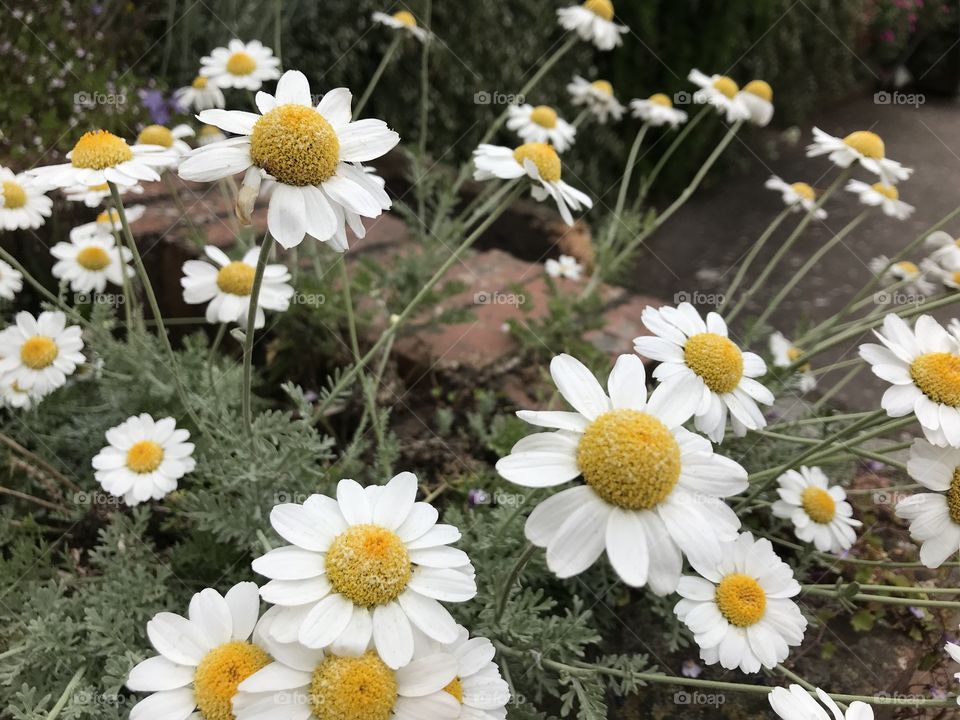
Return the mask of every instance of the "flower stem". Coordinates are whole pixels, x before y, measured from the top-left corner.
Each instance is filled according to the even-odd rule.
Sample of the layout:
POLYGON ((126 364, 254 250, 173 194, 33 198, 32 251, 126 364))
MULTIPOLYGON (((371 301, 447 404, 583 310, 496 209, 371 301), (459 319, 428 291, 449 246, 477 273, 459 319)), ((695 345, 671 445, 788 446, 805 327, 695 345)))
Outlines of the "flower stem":
POLYGON ((274 243, 273 237, 268 231, 265 235, 258 257, 251 294, 244 339, 243 356, 242 416, 249 437, 253 435, 252 404, 252 360, 256 318, 259 301, 259 296, 267 260, 274 243))
POLYGON ((634 207, 639 207, 648 194, 655 181, 672 156, 694 129, 707 115, 712 108, 708 105, 704 105, 698 113, 690 120, 684 126, 675 136, 673 140, 662 155, 651 171, 642 181, 640 191, 634 203, 634 207))
POLYGON ((22 264, 11 254, 0 245, 0 257, 17 270, 30 285, 49 302, 60 309, 75 321, 85 326, 90 327, 90 322, 74 309, 68 305, 60 298, 49 291, 46 287, 30 274, 22 264))
POLYGON ((394 36, 390 43, 361 97, 356 104, 352 114, 353 118, 359 118, 390 61, 398 49, 403 38, 402 31, 394 32, 394 36))
POLYGON ((645 122, 641 126, 630 149, 623 172, 613 214, 604 241, 604 247, 612 247, 615 239, 629 188, 631 177, 636 164, 640 147, 649 127, 649 123, 645 122))
POLYGON ((534 545, 528 542, 527 546, 518 558, 507 578, 501 591, 497 604, 494 622, 499 624, 504 612, 513 587, 519 578, 524 568, 537 550, 538 548, 534 545))
POLYGON ((722 313, 728 302, 738 289, 751 265, 765 244, 786 218, 791 211, 791 207, 787 207, 777 215, 753 245, 739 266, 736 274, 717 309, 717 313, 722 313))
POLYGON ((74 690, 83 678, 85 672, 85 668, 80 668, 71 678, 57 702, 46 716, 46 720, 55 720, 69 701, 70 697, 74 690))
POLYGON ((803 586, 803 594, 832 598, 843 597, 855 602, 873 602, 881 604, 888 604, 905 606, 939 608, 960 609, 960 602, 954 601, 928 600, 921 598, 904 598, 862 593, 857 593, 853 595, 846 595, 839 589, 829 589, 811 586, 803 586))

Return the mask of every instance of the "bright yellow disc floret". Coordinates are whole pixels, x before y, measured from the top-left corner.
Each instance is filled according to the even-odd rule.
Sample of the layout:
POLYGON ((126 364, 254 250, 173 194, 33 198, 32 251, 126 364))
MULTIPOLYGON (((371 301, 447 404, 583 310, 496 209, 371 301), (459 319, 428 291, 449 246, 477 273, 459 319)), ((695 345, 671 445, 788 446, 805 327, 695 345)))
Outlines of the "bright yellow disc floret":
POLYGON ((443 688, 443 690, 454 697, 458 702, 463 703, 464 692, 461 680, 459 677, 455 677, 448 685, 443 688))
POLYGON ((294 186, 320 185, 334 175, 339 161, 340 143, 335 131, 327 120, 312 107, 290 104, 276 107, 257 120, 250 137, 251 146, 250 153, 254 164, 267 172, 281 183, 294 186))
POLYGON ((417 27, 417 21, 415 17, 411 12, 404 10, 400 10, 392 15, 393 19, 408 27, 413 28, 417 27))
POLYGON ((325 560, 326 575, 333 588, 356 605, 371 607, 387 603, 397 598, 407 586, 413 570, 409 554, 403 542, 397 534, 383 527, 371 524, 353 525, 335 538, 328 551, 325 560))
POLYGON ((953 473, 950 486, 947 491, 946 496, 949 513, 951 520, 956 524, 960 525, 960 468, 956 468, 953 473))
POLYGON ((110 256, 102 247, 90 245, 82 249, 77 253, 76 260, 79 265, 85 269, 94 272, 102 270, 110 264, 110 256))
POLYGON ((666 107, 672 107, 673 105, 672 101, 669 96, 663 93, 657 93, 652 95, 648 98, 649 102, 666 107))
POLYGON ((807 183, 801 182, 798 182, 791 184, 791 188, 797 195, 806 200, 811 201, 815 201, 815 190, 807 183))
POLYGON ((613 96, 613 85, 608 81, 600 79, 592 82, 591 85, 594 89, 609 97, 613 96))
POLYGON ((553 146, 545 143, 526 143, 514 149, 514 159, 523 166, 526 159, 532 161, 537 169, 541 178, 546 182, 555 182, 561 179, 562 169, 560 158, 553 146))
POLYGON ((343 657, 328 655, 314 671, 309 691, 309 704, 314 716, 320 720, 389 720, 398 697, 398 685, 395 674, 374 652, 368 652, 360 657, 343 657))
POLYGON ((883 141, 878 134, 869 131, 857 131, 850 134, 843 139, 843 142, 867 158, 882 159, 885 157, 885 146, 883 141))
POLYGON ((804 510, 811 520, 817 523, 822 524, 830 523, 834 519, 836 512, 836 503, 832 496, 825 490, 821 488, 812 486, 808 486, 803 491, 801 495, 801 503, 804 510))
POLYGON ((530 115, 530 120, 536 124, 548 129, 552 129, 556 127, 558 119, 557 113, 552 107, 541 105, 533 108, 530 115))
POLYGON ((36 335, 27 339, 21 347, 20 356, 22 363, 27 367, 34 370, 41 370, 52 364, 59 354, 59 349, 54 340, 48 336, 36 335))
POLYGON ((719 76, 713 80, 712 87, 731 100, 737 95, 739 88, 736 82, 728 76, 719 76))
POLYGON ((127 452, 126 459, 126 464, 128 468, 135 473, 140 474, 153 472, 158 469, 162 462, 164 457, 164 450, 158 443, 148 440, 143 440, 132 445, 127 452))
POLYGON ((762 80, 753 80, 746 84, 743 89, 744 92, 754 95, 768 102, 772 102, 773 96, 772 87, 766 82, 762 80))
POLYGON ((609 0, 586 0, 582 6, 597 15, 603 19, 609 21, 613 20, 615 13, 613 3, 609 0))
POLYGON ((203 76, 196 76, 192 82, 192 87, 195 89, 205 89, 208 84, 208 78, 203 76))
POLYGON ((895 186, 879 182, 871 186, 873 190, 879 193, 888 199, 893 200, 899 200, 899 192, 895 186))
POLYGON ((105 130, 99 130, 85 133, 78 141, 71 152, 71 164, 78 168, 100 170, 116 166, 133 158, 133 152, 123 139, 105 130))
POLYGON ((236 76, 245 76, 253 73, 256 69, 256 62, 254 58, 248 54, 241 51, 232 54, 227 61, 226 68, 229 73, 236 76))
POLYGON ((756 624, 764 615, 766 604, 766 594, 757 581, 750 576, 738 573, 734 573, 724 577, 716 588, 715 595, 715 601, 721 613, 728 622, 737 627, 746 627, 756 624))
POLYGON ((156 145, 170 148, 173 144, 174 138, 171 130, 162 125, 156 124, 145 126, 138 136, 137 142, 141 144, 156 145))
POLYGON ((910 365, 910 376, 918 388, 934 403, 942 404, 952 407, 960 407, 960 355, 946 352, 934 352, 920 355, 910 365))
POLYGON ((264 650, 248 642, 242 641, 231 641, 215 648, 204 657, 197 667, 194 677, 194 694, 200 714, 206 720, 234 720, 232 709, 232 701, 240 683, 271 662, 271 658, 264 650))
POLYGON ((241 296, 251 295, 255 276, 255 268, 242 262, 234 261, 221 268, 218 272, 216 281, 219 289, 226 293, 241 296))
POLYGON ((27 201, 27 193, 20 184, 14 181, 4 180, 1 187, 3 199, 2 207, 6 209, 17 209, 26 205, 27 201))
POLYGON ((684 356, 686 365, 701 378, 710 390, 719 394, 731 393, 737 386, 742 378, 744 369, 742 352, 734 343, 724 336, 714 333, 706 332, 690 336, 684 347, 684 356))

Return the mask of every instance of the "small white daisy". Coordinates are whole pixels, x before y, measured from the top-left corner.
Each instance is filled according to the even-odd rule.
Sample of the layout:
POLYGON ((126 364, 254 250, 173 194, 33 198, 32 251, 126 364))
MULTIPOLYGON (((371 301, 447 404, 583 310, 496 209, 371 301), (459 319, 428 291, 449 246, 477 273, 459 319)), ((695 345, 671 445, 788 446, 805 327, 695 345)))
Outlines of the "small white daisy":
POLYGON ((473 152, 475 168, 474 179, 478 181, 486 181, 494 178, 511 179, 527 176, 540 185, 534 185, 531 192, 535 199, 542 202, 548 197, 553 198, 564 221, 571 226, 575 223, 570 210, 578 211, 592 207, 592 200, 585 194, 562 181, 562 164, 558 153, 551 145, 543 143, 526 143, 513 150, 506 147, 482 144, 473 152))
POLYGON ((52 212, 52 200, 45 194, 46 186, 27 173, 17 174, 0 165, 0 230, 36 229, 43 225, 52 212))
POLYGON ((0 298, 8 300, 13 300, 17 294, 22 290, 23 285, 22 278, 22 274, 6 262, 0 259, 0 298))
POLYGON ((934 257, 928 257, 921 261, 920 268, 926 277, 934 278, 943 284, 944 287, 953 290, 960 289, 960 265, 954 257, 948 256, 941 256, 939 263, 934 257), (943 266, 949 264, 950 268, 943 266))
POLYGON ((622 44, 622 35, 628 32, 629 28, 614 22, 615 12, 612 0, 585 0, 584 4, 557 9, 557 15, 559 23, 564 29, 576 32, 581 39, 593 43, 599 50, 608 51, 622 44))
POLYGON ((201 58, 200 76, 208 78, 210 82, 220 88, 233 88, 254 91, 259 90, 263 82, 278 79, 280 75, 279 69, 280 59, 274 56, 271 49, 264 46, 257 40, 245 43, 236 38, 229 42, 227 48, 219 47, 213 50, 210 55, 201 58))
POLYGON ((645 308, 642 314, 642 322, 653 335, 637 337, 634 342, 636 352, 660 363, 653 374, 661 382, 653 393, 653 399, 659 398, 671 403, 684 420, 694 416, 696 428, 715 442, 722 442, 729 412, 734 435, 744 436, 748 429, 758 429, 766 426, 766 420, 757 403, 771 405, 774 399, 772 393, 756 379, 766 375, 766 363, 755 353, 743 351, 729 339, 726 324, 716 312, 710 312, 704 320, 690 303, 684 302, 677 307, 645 308))
POLYGON ((757 673, 762 667, 771 669, 788 657, 789 648, 801 645, 807 622, 797 604, 790 599, 802 591, 790 567, 777 556, 767 539, 754 540, 750 533, 742 533, 735 541, 722 543, 719 549, 722 560, 710 566, 691 558, 691 563, 700 576, 685 576, 680 579, 677 591, 682 598, 675 607, 675 613, 690 629, 700 649, 700 657, 708 666, 718 663, 727 670, 739 669, 746 673, 757 673))
POLYGON ((932 249, 931 258, 941 263, 947 268, 960 270, 960 240, 956 239, 949 233, 942 231, 935 231, 928 236, 924 242, 925 246, 932 249))
MULTIPOLYGON (((66 199, 75 202, 82 202, 88 207, 92 208, 99 207, 103 202, 111 197, 111 193, 108 185, 104 183, 100 185, 90 186, 80 185, 64 189, 66 199)), ((132 185, 118 185, 118 190, 121 196, 127 193, 143 194, 143 187, 139 184, 132 185)))
POLYGON ((127 505, 133 506, 151 499, 159 500, 177 488, 178 480, 195 468, 196 463, 193 458, 194 444, 189 442, 190 433, 185 429, 177 429, 175 419, 168 417, 155 421, 148 413, 132 417, 106 432, 107 445, 92 460, 96 481, 114 497, 122 497, 127 505))
POLYGON ((585 483, 560 491, 541 503, 530 514, 524 530, 529 542, 546 549, 546 565, 560 578, 568 578, 587 570, 605 551, 611 564, 624 583, 636 587, 647 585, 659 596, 674 592, 682 570, 682 554, 716 561, 717 543, 735 539, 741 521, 722 500, 747 488, 747 473, 736 461, 714 454, 709 441, 681 427, 685 418, 675 411, 676 405, 666 396, 647 398, 645 370, 642 361, 634 355, 620 355, 607 381, 609 397, 585 365, 565 354, 554 358, 549 369, 558 390, 575 411, 518 411, 519 418, 533 425, 552 429, 522 438, 495 467, 502 477, 518 485, 537 488, 554 487, 582 477, 585 483))
POLYGON ((911 447, 907 468, 909 476, 932 492, 917 493, 901 500, 896 507, 897 516, 910 522, 911 537, 921 544, 920 559, 927 568, 937 568, 960 551, 960 449, 938 447, 922 439, 915 439, 911 447))
POLYGON ((766 188, 781 193, 784 204, 798 212, 802 209, 810 213, 814 213, 814 218, 823 220, 827 217, 826 211, 816 207, 816 192, 808 183, 803 182, 787 183, 774 174, 765 183, 766 188))
MULTIPOLYGON (((70 230, 70 240, 75 241, 103 235, 112 235, 122 232, 122 224, 119 214, 116 209, 110 208, 100 212, 94 221, 76 226, 70 230)), ((144 205, 132 205, 124 209, 128 224, 132 226, 143 217, 146 210, 144 205)))
POLYGON ((0 332, 0 381, 14 383, 25 392, 46 394, 66 383, 66 377, 74 372, 78 366, 84 362, 81 328, 75 325, 66 326, 66 314, 58 311, 46 311, 39 314, 36 318, 28 312, 22 311, 16 314, 15 323, 0 332))
POLYGON ((738 101, 748 110, 750 123, 763 128, 768 125, 772 119, 774 111, 772 87, 766 82, 761 80, 753 80, 745 85, 737 95, 738 101))
POLYGON ((856 162, 869 171, 877 175, 884 184, 891 185, 909 178, 913 171, 897 162, 886 158, 884 141, 878 135, 870 131, 856 131, 841 139, 828 134, 814 126, 813 131, 814 142, 807 146, 806 157, 829 156, 829 160, 839 167, 846 168, 856 162))
POLYGON ((145 127, 141 130, 137 138, 137 144, 159 146, 171 151, 175 158, 173 165, 181 158, 190 152, 192 148, 183 139, 196 135, 193 128, 186 124, 180 124, 171 128, 156 123, 145 127))
POLYGON ((881 207, 885 215, 900 220, 906 220, 914 211, 915 207, 900 200, 897 187, 879 182, 871 184, 855 180, 850 180, 844 189, 850 192, 856 194, 864 205, 875 207, 881 207))
POLYGON ((406 10, 401 10, 390 15, 382 12, 374 12, 372 15, 372 20, 377 23, 395 30, 404 31, 421 42, 426 42, 430 37, 430 33, 419 26, 416 17, 410 12, 406 10))
POLYGON ((789 470, 777 478, 779 500, 772 504, 772 512, 777 517, 790 520, 794 524, 796 537, 804 542, 812 542, 819 551, 838 553, 851 547, 856 540, 855 528, 861 526, 861 522, 852 518, 852 506, 847 502, 845 490, 838 485, 830 486, 828 478, 820 468, 803 466, 798 470, 789 470))
POLYGON ((687 121, 688 117, 687 113, 673 107, 673 102, 666 94, 657 93, 646 99, 635 99, 630 101, 630 106, 634 117, 641 119, 654 127, 658 127, 668 124, 674 129, 687 121))
POLYGON ((192 82, 190 86, 180 88, 174 92, 174 99, 178 106, 187 112, 200 112, 204 110, 225 107, 225 100, 224 95, 220 87, 213 83, 205 75, 198 75, 192 82))
POLYGON ((103 292, 108 282, 118 286, 123 286, 123 272, 129 277, 134 276, 134 271, 128 264, 133 255, 129 248, 116 246, 114 235, 102 232, 97 234, 71 235, 70 242, 60 242, 53 246, 49 252, 58 260, 51 269, 53 276, 69 284, 71 290, 78 293, 103 292))
MULTIPOLYGON (((795 360, 803 354, 802 350, 794 345, 781 332, 773 332, 769 339, 769 345, 774 367, 785 368, 791 366, 795 360)), ((808 392, 816 387, 816 377, 812 374, 809 363, 798 369, 796 377, 797 388, 804 393, 808 392)))
POLYGON ((588 81, 576 74, 567 86, 567 90, 571 97, 572 103, 576 106, 585 106, 601 124, 606 124, 611 117, 615 121, 620 121, 626 109, 616 98, 612 84, 605 80, 588 81))
POLYGON ((29 410, 42 400, 44 395, 33 390, 29 391, 23 391, 16 382, 12 382, 0 380, 0 405, 11 408, 21 410, 29 410))
POLYGON ((850 703, 845 714, 829 695, 819 688, 815 690, 822 703, 830 710, 832 717, 817 703, 806 689, 799 685, 793 684, 787 689, 780 687, 772 689, 768 696, 768 700, 775 713, 783 720, 873 720, 874 716, 872 707, 861 701, 854 701, 850 703))
POLYGON ((930 267, 921 267, 910 261, 901 261, 891 264, 890 259, 884 254, 871 259, 867 265, 874 275, 878 276, 884 284, 889 285, 904 283, 901 287, 905 293, 913 293, 919 296, 929 296, 935 292, 935 286, 926 278, 930 267))
POLYGON ((227 137, 218 127, 211 125, 203 125, 197 135, 197 144, 202 147, 210 144, 223 141, 227 139, 227 137))
POLYGON ((731 123, 749 119, 751 115, 750 111, 739 96, 740 90, 736 82, 726 75, 715 75, 708 76, 696 69, 692 69, 688 76, 688 80, 701 88, 694 93, 694 102, 698 104, 709 104, 725 115, 727 122, 731 123))
MULTIPOLYGON (((955 662, 960 663, 960 644, 949 642, 945 642, 944 649, 950 658, 955 662)), ((960 682, 960 672, 954 674, 954 678, 960 682)), ((956 703, 960 704, 960 698, 959 696, 956 703)))
POLYGON ((560 255, 558 260, 551 258, 546 260, 545 265, 545 270, 548 275, 553 278, 558 278, 562 277, 576 281, 581 279, 583 270, 583 266, 577 261, 575 257, 566 255, 560 255))
POLYGON ((548 143, 554 146, 558 152, 564 152, 572 145, 576 134, 576 128, 565 120, 559 117, 555 109, 547 105, 534 106, 527 104, 508 106, 507 129, 514 130, 525 143, 548 143))

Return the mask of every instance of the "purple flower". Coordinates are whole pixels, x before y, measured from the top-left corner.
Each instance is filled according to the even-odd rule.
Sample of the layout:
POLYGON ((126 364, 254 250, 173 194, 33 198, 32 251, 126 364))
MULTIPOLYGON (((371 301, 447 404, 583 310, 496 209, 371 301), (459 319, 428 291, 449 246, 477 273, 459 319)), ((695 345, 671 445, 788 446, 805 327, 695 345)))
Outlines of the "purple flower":
POLYGON ((170 119, 170 107, 164 96, 162 91, 150 89, 140 89, 138 94, 144 107, 147 109, 151 116, 153 124, 166 125, 170 119))
POLYGON ((691 678, 696 678, 700 676, 702 672, 702 667, 695 661, 689 659, 683 662, 681 670, 683 676, 691 678))

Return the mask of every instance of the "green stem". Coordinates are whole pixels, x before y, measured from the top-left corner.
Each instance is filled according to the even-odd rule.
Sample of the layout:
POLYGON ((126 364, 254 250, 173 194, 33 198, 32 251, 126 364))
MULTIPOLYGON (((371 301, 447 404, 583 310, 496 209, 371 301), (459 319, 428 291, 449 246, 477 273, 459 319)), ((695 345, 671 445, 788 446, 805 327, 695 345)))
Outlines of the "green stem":
POLYGON ((639 207, 648 194, 655 181, 670 159, 696 126, 710 113, 711 106, 705 104, 697 114, 692 117, 676 135, 674 139, 661 156, 649 174, 643 179, 640 192, 634 204, 635 208, 639 207))
POLYGON ((127 271, 128 266, 123 256, 124 244, 120 234, 113 225, 113 233, 120 257, 121 273, 121 285, 124 298, 124 315, 128 342, 132 339, 133 323, 133 305, 135 301, 129 275, 127 271))
POLYGON ((85 668, 80 668, 71 678, 57 702, 46 716, 46 720, 55 720, 59 715, 70 699, 72 693, 83 678, 85 672, 85 668))
POLYGON ((727 290, 717 310, 718 313, 722 313, 728 302, 739 288, 749 268, 769 239, 791 212, 792 208, 786 207, 774 219, 754 244, 739 266, 736 275, 727 290))
POLYGON ((901 598, 862 593, 858 593, 851 596, 845 596, 841 590, 830 590, 822 588, 803 587, 803 593, 810 595, 835 598, 842 597, 855 602, 870 602, 903 606, 939 608, 956 609, 960 608, 960 602, 952 601, 928 600, 921 598, 901 598))
POLYGON ((645 122, 641 126, 630 149, 621 179, 616 202, 604 242, 604 247, 612 247, 621 221, 620 219, 625 203, 631 179, 637 160, 640 147, 649 127, 649 123, 645 122))
POLYGON ((527 546, 518 558, 507 578, 502 588, 497 604, 494 619, 494 623, 499 624, 504 612, 513 587, 518 580, 524 568, 538 549, 535 545, 528 543, 527 546))
POLYGON ((403 37, 403 32, 393 32, 394 36, 389 45, 361 97, 355 106, 352 115, 354 119, 360 118, 362 112, 379 82, 387 66, 399 47, 403 37))
POLYGON ((269 255, 274 243, 273 237, 268 231, 265 235, 258 257, 251 294, 243 347, 243 377, 242 400, 242 414, 247 434, 252 437, 253 432, 252 405, 252 362, 255 327, 260 291, 267 261, 269 255))
POLYGON ((44 285, 34 278, 18 260, 4 248, 0 247, 0 257, 17 270, 30 285, 49 302, 57 307, 75 321, 87 327, 91 326, 89 321, 73 308, 67 304, 60 298, 49 291, 44 285))
MULTIPOLYGON (((429 119, 429 56, 431 43, 429 39, 422 43, 420 75, 420 106, 419 129, 417 161, 418 170, 422 170, 426 163, 426 159, 429 119)), ((426 235, 428 228, 426 216, 426 200, 424 192, 417 182, 417 191, 418 215, 422 234, 426 235)), ((424 23, 427 28, 431 27, 432 17, 432 0, 426 0, 424 12, 424 23)))
POLYGON ((180 215, 187 225, 191 238, 198 249, 202 251, 204 246, 204 236, 196 226, 183 202, 171 172, 162 172, 163 176, 171 196, 180 215))

